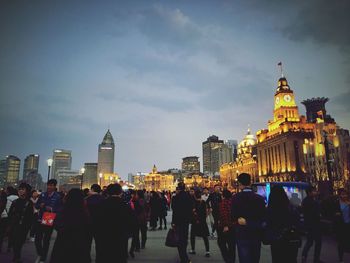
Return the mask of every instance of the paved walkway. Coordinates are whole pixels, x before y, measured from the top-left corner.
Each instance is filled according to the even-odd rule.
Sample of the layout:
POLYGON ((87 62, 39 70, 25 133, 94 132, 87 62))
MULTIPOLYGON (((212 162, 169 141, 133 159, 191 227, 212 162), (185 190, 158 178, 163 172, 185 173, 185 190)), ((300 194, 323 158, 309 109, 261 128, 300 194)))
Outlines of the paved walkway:
MULTIPOLYGON (((148 238, 145 251, 143 250, 139 253, 135 253, 135 259, 129 259, 129 263, 137 262, 148 263, 153 263, 157 262, 162 263, 174 263, 179 262, 178 259, 177 249, 165 247, 164 243, 167 230, 160 230, 148 232, 148 238)), ((210 245, 211 257, 206 259, 205 254, 203 239, 197 238, 196 243, 196 255, 189 255, 193 263, 210 262, 214 263, 223 262, 220 252, 217 245, 216 240, 210 240, 210 245)), ((322 250, 322 260, 327 263, 333 263, 337 262, 337 251, 335 242, 330 237, 325 237, 324 240, 322 250)), ((33 242, 27 241, 23 249, 22 258, 24 263, 33 263, 36 258, 36 254, 34 244, 33 242)), ((266 263, 271 262, 270 250, 270 246, 263 246, 261 253, 261 263, 266 263)), ((11 254, 5 253, 0 255, 0 262, 3 263, 11 262, 11 254)), ((308 262, 312 263, 313 247, 310 251, 308 262)), ((346 254, 343 262, 350 262, 350 254, 346 254)), ((54 242, 55 235, 53 235, 51 242, 51 248, 54 242)), ((109 262, 113 262, 118 263, 117 259, 109 262)), ((170 214, 168 217, 168 222, 170 222, 170 214)), ((299 262, 301 262, 301 256, 299 256, 299 262)), ((92 257, 94 257, 93 249, 92 253, 92 257)))

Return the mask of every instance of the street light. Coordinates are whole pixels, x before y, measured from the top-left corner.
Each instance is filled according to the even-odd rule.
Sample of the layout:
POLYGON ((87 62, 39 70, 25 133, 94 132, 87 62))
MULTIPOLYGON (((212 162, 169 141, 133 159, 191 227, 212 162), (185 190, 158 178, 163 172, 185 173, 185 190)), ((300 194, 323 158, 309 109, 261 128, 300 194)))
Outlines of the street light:
POLYGON ((103 174, 101 173, 99 173, 99 178, 100 186, 102 186, 102 180, 103 174))
POLYGON ((83 189, 83 179, 85 171, 85 170, 84 166, 83 169, 82 167, 80 171, 81 173, 81 189, 83 189))
POLYGON ((50 174, 52 163, 53 163, 53 159, 52 158, 48 158, 50 159, 47 159, 48 170, 47 181, 48 182, 50 178, 50 174))
POLYGON ((110 180, 110 184, 113 179, 113 177, 111 176, 109 178, 110 180))

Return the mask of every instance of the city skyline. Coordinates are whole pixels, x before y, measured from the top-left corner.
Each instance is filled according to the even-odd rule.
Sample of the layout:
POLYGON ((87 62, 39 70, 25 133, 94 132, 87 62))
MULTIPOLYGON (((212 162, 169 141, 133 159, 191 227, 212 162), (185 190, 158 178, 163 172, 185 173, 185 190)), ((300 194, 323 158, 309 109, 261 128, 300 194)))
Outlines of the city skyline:
POLYGON ((13 154, 23 160, 29 153, 38 153, 41 158, 39 172, 46 179, 47 169, 45 160, 51 156, 53 149, 68 149, 72 151, 73 169, 79 169, 86 162, 97 162, 96 147, 109 127, 117 145, 114 170, 126 180, 128 172, 148 172, 151 165, 156 164, 159 170, 180 167, 183 156, 202 156, 201 142, 213 133, 222 139, 243 139, 249 123, 254 133, 265 127, 273 111, 273 96, 279 76, 277 62, 283 61, 285 75, 296 94, 296 101, 301 114, 306 115, 301 101, 315 97, 330 97, 327 110, 345 130, 350 128, 349 56, 350 38, 343 25, 349 23, 349 17, 341 11, 349 9, 349 3, 337 4, 325 1, 302 3, 298 0, 294 3, 273 1, 262 6, 261 1, 235 1, 219 1, 216 5, 208 1, 202 1, 198 12, 198 2, 143 2, 121 3, 107 2, 103 5, 92 3, 66 5, 63 1, 54 5, 40 1, 36 4, 1 3, 0 12, 0 32, 7 40, 0 43, 0 86, 2 94, 0 98, 0 157, 13 154))

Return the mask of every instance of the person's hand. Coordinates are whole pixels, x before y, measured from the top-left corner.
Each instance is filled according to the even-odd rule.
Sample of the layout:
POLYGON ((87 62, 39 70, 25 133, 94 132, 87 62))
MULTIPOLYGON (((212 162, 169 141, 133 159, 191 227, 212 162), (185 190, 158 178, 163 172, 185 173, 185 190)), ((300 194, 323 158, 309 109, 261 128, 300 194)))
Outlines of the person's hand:
POLYGON ((223 228, 223 232, 228 232, 229 230, 228 226, 226 226, 223 228))
POLYGON ((238 224, 241 225, 246 225, 247 223, 245 218, 241 217, 239 218, 238 219, 238 224))

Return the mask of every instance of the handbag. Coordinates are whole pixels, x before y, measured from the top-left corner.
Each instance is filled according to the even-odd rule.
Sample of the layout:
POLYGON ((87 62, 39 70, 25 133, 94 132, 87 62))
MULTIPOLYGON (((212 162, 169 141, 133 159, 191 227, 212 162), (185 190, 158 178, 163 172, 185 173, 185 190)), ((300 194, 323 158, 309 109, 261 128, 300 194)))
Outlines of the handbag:
POLYGON ((179 236, 177 232, 174 228, 170 228, 167 234, 165 245, 168 247, 178 247, 179 243, 179 236))
POLYGON ((288 243, 290 245, 296 246, 296 247, 300 248, 302 244, 302 241, 300 233, 293 227, 289 227, 291 228, 284 229, 283 233, 282 231, 281 241, 288 243))
POLYGON ((42 225, 51 226, 49 227, 53 226, 55 218, 56 218, 56 213, 50 212, 44 212, 42 218, 41 223, 42 225))

